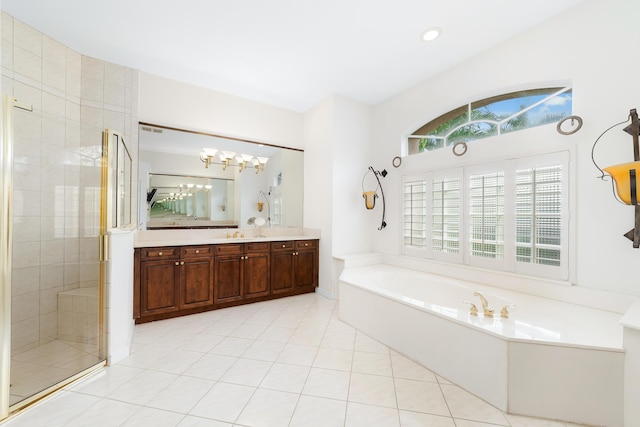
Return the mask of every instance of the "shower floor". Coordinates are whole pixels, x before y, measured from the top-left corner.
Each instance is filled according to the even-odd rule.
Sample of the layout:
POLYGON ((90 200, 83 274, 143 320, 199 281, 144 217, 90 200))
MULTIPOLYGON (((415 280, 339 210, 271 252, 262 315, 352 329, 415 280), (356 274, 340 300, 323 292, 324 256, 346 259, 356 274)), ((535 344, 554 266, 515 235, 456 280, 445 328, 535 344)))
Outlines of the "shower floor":
POLYGON ((74 375, 100 362, 97 343, 81 343, 59 340, 55 340, 35 348, 11 356, 11 372, 10 405, 13 405, 74 375))

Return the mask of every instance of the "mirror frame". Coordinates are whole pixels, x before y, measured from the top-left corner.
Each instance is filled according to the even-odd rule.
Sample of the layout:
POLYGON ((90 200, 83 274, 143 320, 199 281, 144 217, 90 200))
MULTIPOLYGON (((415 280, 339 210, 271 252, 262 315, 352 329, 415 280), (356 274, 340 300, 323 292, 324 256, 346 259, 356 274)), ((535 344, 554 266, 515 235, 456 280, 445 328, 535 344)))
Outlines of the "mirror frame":
MULTIPOLYGON (((138 130, 139 140, 143 132, 148 132, 157 129, 206 137, 215 138, 232 142, 238 142, 242 144, 252 144, 258 146, 262 146, 276 149, 291 153, 299 153, 304 154, 304 150, 297 148, 287 147, 275 144, 255 141, 248 139, 223 135, 207 132, 191 130, 189 129, 163 125, 141 121, 138 124, 138 130)), ((298 182, 299 190, 299 199, 293 203, 294 207, 293 211, 293 223, 284 222, 283 227, 302 227, 302 209, 303 189, 302 184, 304 176, 303 170, 304 160, 303 155, 299 161, 293 161, 301 166, 299 171, 303 175, 297 178, 297 167, 294 168, 296 178, 290 182, 298 182), (294 206, 299 205, 300 213, 294 206)), ((148 171, 148 176, 155 175, 182 175, 182 173, 152 168, 148 171)), ((237 227, 242 227, 246 216, 246 203, 243 208, 237 211, 237 227), (245 215, 243 216, 243 210, 245 215)), ((141 217, 139 223, 142 224, 151 220, 148 215, 148 211, 142 202, 139 210, 141 217), (141 216, 146 214, 146 217, 141 216)), ((160 150, 155 150, 151 149, 147 146, 143 147, 140 145, 139 150, 147 152, 168 153, 170 151, 160 150)), ((211 176, 201 176, 202 178, 219 179, 227 179, 227 178, 211 176)), ((196 155, 200 163, 199 153, 188 154, 182 153, 183 156, 189 156, 196 155)), ((139 160, 152 165, 153 163, 146 161, 143 156, 139 156, 139 160)), ((268 194, 271 196, 272 185, 268 185, 268 194)), ((292 195, 297 194, 296 189, 289 191, 292 195)), ((281 201, 290 199, 285 196, 278 200, 281 201)), ((238 191, 242 194, 251 194, 242 192, 241 186, 238 191)), ((211 164, 218 167, 221 166, 217 162, 211 164)), ((201 150, 208 144, 204 144, 198 149, 201 150)), ((281 209, 282 205, 280 203, 280 213, 282 213, 281 209)), ((264 195, 263 190, 258 192, 264 195)), ((287 162, 286 157, 282 162, 287 162)), ((245 151, 241 149, 235 151, 245 151)), ((205 167, 204 162, 201 167, 205 167)), ((234 163, 233 167, 238 167, 234 163)), ((141 198, 146 195, 141 194, 141 198)), ((143 174, 146 178, 147 174, 143 174)), ((215 142, 212 146, 215 147, 215 142)), ((252 154, 249 149, 249 154, 252 154)), ((267 168, 270 166, 267 163, 267 168)), ((147 182, 147 187, 150 185, 147 182)), ((275 184, 277 189, 278 184, 275 184)))

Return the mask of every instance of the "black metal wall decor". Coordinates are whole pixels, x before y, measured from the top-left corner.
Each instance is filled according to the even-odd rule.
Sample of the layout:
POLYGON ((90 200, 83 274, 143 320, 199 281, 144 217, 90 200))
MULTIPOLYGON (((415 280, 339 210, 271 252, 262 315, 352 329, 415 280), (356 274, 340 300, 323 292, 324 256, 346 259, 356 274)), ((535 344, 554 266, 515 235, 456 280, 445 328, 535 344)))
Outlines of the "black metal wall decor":
POLYGON ((378 197, 377 192, 379 188, 381 194, 382 200, 382 219, 381 224, 378 230, 381 230, 386 227, 385 216, 386 207, 385 206, 385 199, 383 189, 380 180, 380 175, 384 178, 387 174, 386 170, 379 171, 375 170, 371 165, 368 170, 363 177, 362 184, 362 193, 365 203, 365 207, 370 210, 375 207, 375 202, 378 197), (375 190, 365 190, 364 182, 366 177, 372 173, 375 177, 377 182, 377 186, 375 190))
POLYGON ((624 204, 634 206, 634 228, 623 235, 631 240, 634 248, 640 248, 640 206, 638 192, 640 190, 638 180, 638 174, 640 174, 640 145, 639 147, 640 123, 636 109, 631 109, 629 116, 626 120, 610 127, 601 134, 595 142, 592 148, 592 159, 594 164, 602 174, 599 178, 603 179, 608 174, 612 179, 614 187, 614 193, 619 201, 624 204), (634 155, 634 161, 603 168, 599 167, 594 158, 594 150, 598 142, 603 135, 610 130, 629 121, 630 119, 631 123, 626 127, 623 130, 631 135, 632 139, 634 155))

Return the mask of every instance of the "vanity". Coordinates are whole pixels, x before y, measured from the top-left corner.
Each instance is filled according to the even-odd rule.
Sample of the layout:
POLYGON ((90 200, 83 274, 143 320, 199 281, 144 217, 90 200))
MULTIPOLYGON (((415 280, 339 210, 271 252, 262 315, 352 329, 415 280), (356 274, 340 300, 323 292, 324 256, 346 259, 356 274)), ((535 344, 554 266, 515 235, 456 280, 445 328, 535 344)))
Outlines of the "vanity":
POLYGON ((136 324, 255 302, 313 292, 318 284, 319 233, 309 230, 283 228, 262 230, 259 237, 254 229, 241 233, 236 230, 200 229, 166 230, 144 230, 137 233, 134 245, 134 316, 136 324))

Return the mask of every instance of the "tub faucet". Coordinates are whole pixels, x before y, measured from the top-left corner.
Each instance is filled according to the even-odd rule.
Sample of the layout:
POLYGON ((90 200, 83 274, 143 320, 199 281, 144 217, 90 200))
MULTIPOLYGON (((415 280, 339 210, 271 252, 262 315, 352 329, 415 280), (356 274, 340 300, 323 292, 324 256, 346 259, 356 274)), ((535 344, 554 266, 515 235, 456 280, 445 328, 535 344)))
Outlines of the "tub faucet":
POLYGON ((494 309, 490 307, 488 302, 484 295, 479 292, 475 292, 474 295, 480 298, 483 310, 483 312, 486 317, 493 317, 494 313, 494 309))

